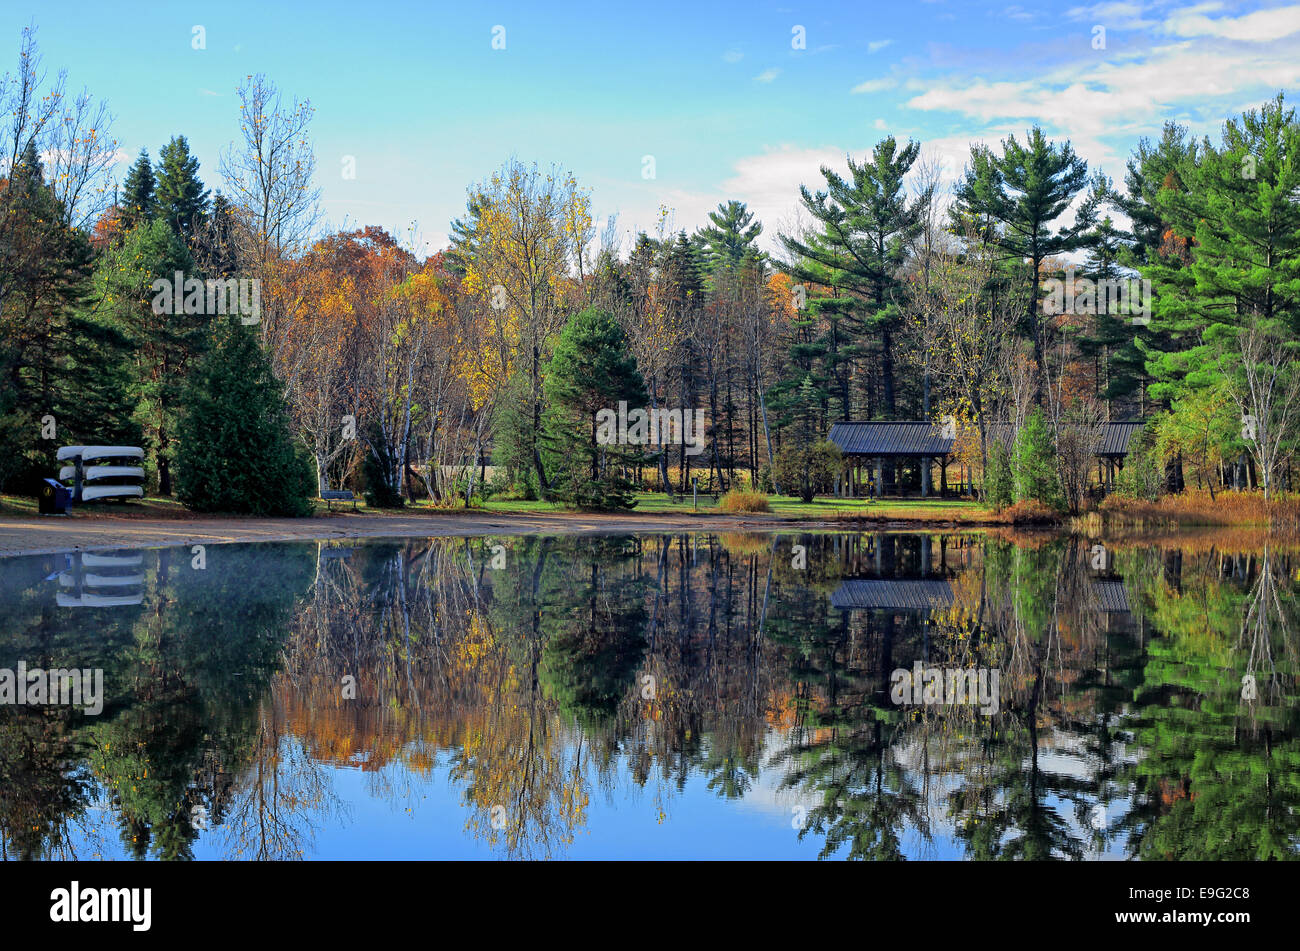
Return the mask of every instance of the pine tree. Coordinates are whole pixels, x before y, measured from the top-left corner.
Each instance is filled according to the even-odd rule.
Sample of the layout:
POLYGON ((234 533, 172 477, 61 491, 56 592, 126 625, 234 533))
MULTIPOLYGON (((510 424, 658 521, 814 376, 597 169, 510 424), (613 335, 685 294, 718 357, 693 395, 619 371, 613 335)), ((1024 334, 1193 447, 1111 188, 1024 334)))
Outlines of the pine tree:
POLYGON ((817 231, 811 237, 780 235, 780 241, 796 262, 789 272, 795 280, 831 288, 831 295, 809 300, 810 311, 827 322, 826 354, 842 420, 854 415, 850 388, 851 368, 862 352, 858 339, 877 341, 883 414, 892 418, 896 412, 895 345, 901 317, 896 298, 901 288, 900 272, 910 243, 922 228, 922 215, 932 196, 928 193, 908 202, 903 180, 920 153, 920 144, 910 141, 900 149, 892 135, 876 145, 870 159, 857 163, 848 158, 849 180, 826 167, 820 169, 828 188, 814 194, 801 186, 802 203, 816 222, 817 231))
POLYGON ((142 148, 137 159, 130 168, 125 179, 120 204, 120 221, 123 232, 129 230, 142 221, 150 221, 155 214, 156 190, 157 184, 147 150, 142 148))
POLYGON ((405 503, 402 494, 401 477, 398 471, 398 461, 378 422, 373 422, 366 431, 364 441, 366 449, 363 464, 366 505, 376 508, 394 509, 403 507, 405 503))
POLYGON ((41 478, 52 474, 54 447, 73 443, 137 442, 140 430, 131 421, 131 402, 128 392, 128 340, 94 314, 92 287, 93 252, 87 234, 67 225, 63 205, 45 180, 43 166, 33 146, 23 151, 8 182, 4 183, 7 221, 0 253, 6 278, 5 294, 0 303, 0 374, 0 419, 0 481, 20 491, 33 491, 41 478), (42 419, 55 422, 55 441, 42 438, 42 419))
POLYGON ((228 278, 239 270, 239 253, 236 245, 237 221, 234 208, 228 199, 219 190, 212 200, 211 209, 197 235, 195 250, 196 263, 207 278, 228 278))
POLYGON ((1040 304, 1041 267, 1046 258, 1077 248, 1078 236, 1072 229, 1053 229, 1053 225, 1087 182, 1087 163, 1073 152, 1069 141, 1059 146, 1049 141, 1037 125, 1029 133, 1024 146, 1013 135, 1002 141, 1002 155, 996 155, 985 146, 972 147, 972 161, 957 189, 951 213, 958 228, 972 222, 1013 262, 1027 261, 1030 291, 1019 331, 1033 342, 1035 359, 1040 369, 1046 366, 1040 304))
POLYGON ((1065 510, 1065 501, 1056 464, 1056 455, 1045 417, 1041 409, 1035 408, 1029 414, 1016 436, 1012 457, 1012 467, 1017 501, 1035 500, 1058 511, 1065 510))
MULTIPOLYGON (((1107 402, 1111 418, 1128 418, 1139 413, 1138 407, 1131 405, 1145 383, 1144 358, 1138 339, 1139 326, 1133 322, 1133 315, 1100 308, 1078 340, 1081 354, 1093 360, 1096 368, 1095 391, 1107 402), (1122 405, 1117 413, 1113 406, 1117 401, 1122 405)), ((1099 174, 1091 192, 1080 209, 1076 224, 1080 247, 1086 251, 1085 265, 1081 270, 1081 276, 1094 282, 1128 280, 1130 273, 1121 272, 1122 262, 1130 255, 1134 242, 1133 234, 1120 229, 1111 215, 1099 213, 1101 208, 1119 204, 1120 200, 1108 178, 1099 174)))
POLYGON ((151 466, 157 473, 159 493, 169 495, 172 490, 171 467, 176 418, 187 371, 204 349, 209 318, 203 313, 186 313, 182 301, 161 302, 152 285, 157 279, 172 285, 177 271, 184 277, 193 276, 196 269, 191 255, 176 233, 161 218, 142 224, 127 234, 120 248, 110 248, 100 259, 97 278, 108 321, 130 340, 136 356, 131 390, 136 406, 136 417, 143 427, 151 466))
POLYGON ((160 151, 156 190, 157 215, 164 220, 192 247, 195 236, 201 230, 207 215, 209 195, 198 175, 199 163, 191 154, 184 136, 176 136, 160 151))
POLYGON ((762 224, 756 221, 744 202, 733 200, 719 204, 717 211, 709 212, 710 225, 700 229, 698 236, 704 246, 710 272, 735 269, 750 250, 754 242, 762 233, 762 224))
MULTIPOLYGON (((1241 364, 1235 347, 1223 345, 1251 320, 1281 324, 1292 337, 1300 332, 1300 206, 1293 197, 1300 191, 1300 124, 1281 97, 1224 124, 1222 144, 1217 148, 1207 140, 1196 148, 1173 148, 1164 187, 1155 193, 1155 209, 1168 228, 1158 251, 1149 255, 1141 273, 1161 290, 1154 301, 1147 368, 1155 382, 1149 387, 1152 397, 1170 406, 1191 391, 1215 387, 1241 364)), ((1181 457, 1169 458, 1166 482, 1177 490, 1183 481, 1181 457)))
POLYGON ((1217 323, 1239 326, 1247 314, 1266 320, 1282 319, 1293 333, 1300 333, 1300 201, 1300 124, 1279 93, 1275 101, 1224 124, 1222 147, 1204 146, 1197 162, 1186 167, 1188 191, 1166 190, 1160 194, 1159 206, 1173 220, 1176 231, 1193 240, 1191 265, 1176 286, 1171 312, 1194 315, 1202 327, 1217 323))
POLYGON ((177 497, 194 511, 223 512, 269 516, 305 516, 313 511, 314 479, 311 463, 294 441, 283 389, 255 335, 234 319, 218 320, 210 348, 191 376, 183 398, 183 408, 178 429, 177 497))
POLYGON ((544 381, 548 410, 544 421, 543 448, 556 496, 572 504, 600 508, 630 508, 634 504, 620 467, 633 464, 640 450, 617 444, 602 445, 598 440, 598 413, 602 410, 616 411, 621 400, 631 408, 645 407, 647 398, 644 382, 628 349, 621 327, 609 313, 590 307, 572 316, 556 342, 544 381))

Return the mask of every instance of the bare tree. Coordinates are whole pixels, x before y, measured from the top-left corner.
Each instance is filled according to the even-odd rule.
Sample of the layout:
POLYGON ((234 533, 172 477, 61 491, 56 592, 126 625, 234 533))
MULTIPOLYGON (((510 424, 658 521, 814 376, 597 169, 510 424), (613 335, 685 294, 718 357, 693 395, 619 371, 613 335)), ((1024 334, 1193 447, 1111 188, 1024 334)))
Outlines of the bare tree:
POLYGON ((1006 401, 1014 358, 1013 319, 1024 302, 1017 294, 997 293, 995 277, 999 263, 994 248, 973 231, 966 235, 962 247, 946 247, 936 244, 929 249, 924 278, 918 271, 912 292, 912 335, 918 347, 929 352, 916 357, 943 385, 959 412, 974 421, 979 431, 981 463, 987 464, 987 439, 990 425, 1006 401))
POLYGON ((46 153, 48 158, 47 181, 63 207, 64 223, 73 228, 85 228, 106 209, 109 203, 109 174, 117 159, 117 144, 108 134, 113 120, 105 102, 94 100, 84 88, 74 99, 64 99, 59 119, 51 130, 46 153))
POLYGON ((1090 395, 1080 398, 1060 416, 1055 429, 1058 472, 1067 503, 1073 513, 1082 508, 1092 469, 1100 449, 1105 426, 1106 410, 1105 403, 1090 395))
POLYGON ((222 157, 220 169, 227 182, 236 208, 247 221, 249 245, 242 250, 249 265, 265 265, 299 249, 310 238, 318 218, 319 189, 312 186, 317 161, 308 133, 314 111, 308 100, 295 100, 286 107, 276 86, 261 73, 247 78, 239 87, 241 143, 230 145, 222 157))
POLYGON ((1271 498, 1278 471, 1291 455, 1300 419, 1300 372, 1297 368, 1297 351, 1300 345, 1290 340, 1276 322, 1253 318, 1237 334, 1237 352, 1241 360, 1240 372, 1230 382, 1230 390, 1242 414, 1242 435, 1260 471, 1260 481, 1266 500, 1271 498))
MULTIPOLYGON (((116 144, 110 137, 111 118, 103 102, 95 102, 85 90, 70 101, 65 92, 66 75, 63 71, 47 86, 33 27, 22 30, 17 71, 0 76, 0 110, 6 118, 0 125, 0 176, 11 177, 25 154, 35 154, 45 167, 44 179, 63 206, 64 225, 83 227, 105 207, 108 189, 107 180, 116 156, 116 144)), ((30 242, 15 242, 10 237, 17 226, 14 190, 0 187, 0 300, 12 276, 45 253, 46 249, 30 242)))

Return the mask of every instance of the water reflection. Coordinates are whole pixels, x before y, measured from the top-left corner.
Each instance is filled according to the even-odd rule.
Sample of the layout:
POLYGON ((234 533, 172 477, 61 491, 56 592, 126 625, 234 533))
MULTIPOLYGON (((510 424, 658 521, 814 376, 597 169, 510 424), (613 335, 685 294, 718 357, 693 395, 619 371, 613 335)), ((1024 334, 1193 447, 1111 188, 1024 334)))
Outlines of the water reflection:
POLYGON ((1300 723, 1297 716, 1296 550, 1261 544, 1100 545, 1086 539, 1007 539, 966 535, 693 535, 534 537, 211 546, 202 560, 181 549, 0 560, 0 667, 102 668, 107 700, 99 717, 68 706, 0 705, 0 847, 5 857, 307 858, 388 856, 759 855, 881 859, 946 857, 1208 859, 1293 858, 1300 854, 1300 723), (897 703, 889 690, 895 670, 997 670, 997 713, 969 704, 897 703))

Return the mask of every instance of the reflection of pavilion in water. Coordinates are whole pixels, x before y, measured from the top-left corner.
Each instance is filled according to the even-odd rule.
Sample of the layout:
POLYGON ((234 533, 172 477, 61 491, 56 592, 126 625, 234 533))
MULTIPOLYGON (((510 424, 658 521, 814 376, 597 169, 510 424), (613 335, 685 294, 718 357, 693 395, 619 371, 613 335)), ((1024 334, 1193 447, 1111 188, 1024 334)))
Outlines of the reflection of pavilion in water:
MULTIPOLYGON (((976 560, 982 550, 972 536, 881 534, 847 537, 839 553, 845 575, 839 587, 830 595, 832 608, 846 612, 866 611, 918 617, 927 622, 933 613, 951 608, 957 598, 951 581, 964 570, 981 569, 976 560)), ((1092 572, 1086 589, 1091 593, 1091 605, 1100 613, 1104 629, 1109 633, 1131 633, 1137 629, 1123 578, 1108 571, 1092 572)))
POLYGON ((1102 614, 1103 626, 1107 633, 1134 633, 1138 627, 1131 608, 1127 589, 1122 578, 1113 574, 1093 579, 1090 586, 1095 604, 1102 614))
POLYGON ((956 573, 971 566, 975 552, 968 536, 879 534, 846 537, 839 557, 845 574, 839 588, 831 594, 831 607, 846 611, 862 610, 904 612, 929 612, 951 607, 955 598, 951 580, 956 573))
POLYGON ((143 586, 145 578, 142 572, 143 554, 139 551, 119 551, 104 553, 80 552, 66 554, 66 568, 58 573, 58 583, 63 590, 57 591, 57 604, 61 607, 86 607, 99 608, 142 604, 143 598, 143 586))

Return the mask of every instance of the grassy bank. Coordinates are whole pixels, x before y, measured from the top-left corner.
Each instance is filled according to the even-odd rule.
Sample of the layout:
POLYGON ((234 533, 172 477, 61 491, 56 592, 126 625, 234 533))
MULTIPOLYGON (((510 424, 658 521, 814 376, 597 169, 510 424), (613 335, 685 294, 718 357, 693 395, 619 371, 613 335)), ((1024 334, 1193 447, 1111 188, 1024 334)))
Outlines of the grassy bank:
POLYGON ((1075 520, 1075 527, 1088 531, 1172 527, 1256 527, 1291 532, 1300 530, 1300 493, 1281 493, 1266 502, 1261 492, 1218 492, 1212 497, 1208 490, 1188 489, 1181 493, 1162 497, 1154 501, 1114 495, 1103 500, 1097 510, 1075 520))

